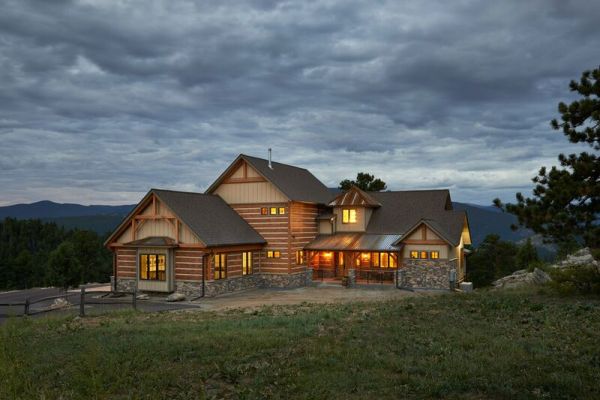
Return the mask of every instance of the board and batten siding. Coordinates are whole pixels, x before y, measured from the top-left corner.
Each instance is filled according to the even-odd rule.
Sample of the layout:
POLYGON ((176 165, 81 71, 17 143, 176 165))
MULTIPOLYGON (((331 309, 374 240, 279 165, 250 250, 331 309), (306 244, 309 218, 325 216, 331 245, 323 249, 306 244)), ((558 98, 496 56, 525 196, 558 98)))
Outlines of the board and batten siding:
POLYGON ((245 183, 224 183, 215 189, 213 193, 219 195, 229 204, 242 204, 265 203, 276 203, 287 202, 288 200, 276 187, 269 182, 247 182, 245 183))

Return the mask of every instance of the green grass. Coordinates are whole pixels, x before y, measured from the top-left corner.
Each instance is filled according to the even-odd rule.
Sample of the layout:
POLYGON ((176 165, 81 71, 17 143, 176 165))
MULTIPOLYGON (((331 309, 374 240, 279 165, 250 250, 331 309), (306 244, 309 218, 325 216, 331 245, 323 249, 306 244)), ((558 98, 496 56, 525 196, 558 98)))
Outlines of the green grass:
POLYGON ((559 297, 545 294, 508 291, 405 299, 396 302, 331 305, 304 305, 292 307, 268 307, 252 313, 237 311, 221 314, 189 312, 158 314, 122 313, 90 318, 52 318, 37 320, 12 320, 0 327, 0 398, 46 399, 211 398, 300 398, 321 399, 410 398, 523 399, 600 398, 600 302, 599 298, 559 297))

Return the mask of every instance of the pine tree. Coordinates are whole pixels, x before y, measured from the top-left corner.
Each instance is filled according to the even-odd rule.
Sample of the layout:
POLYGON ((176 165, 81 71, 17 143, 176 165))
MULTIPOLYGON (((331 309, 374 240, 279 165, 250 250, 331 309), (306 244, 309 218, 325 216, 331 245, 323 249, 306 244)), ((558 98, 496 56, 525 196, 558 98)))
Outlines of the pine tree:
POLYGON ((367 173, 359 172, 357 176, 356 180, 352 180, 346 179, 342 180, 339 185, 339 189, 344 190, 348 190, 352 186, 356 186, 362 190, 367 191, 381 191, 386 189, 387 187, 385 182, 378 178, 376 178, 372 175, 367 173))
MULTIPOLYGON (((600 147, 600 67, 591 71, 585 71, 579 82, 570 81, 570 90, 577 93, 583 97, 568 105, 562 102, 558 105, 558 111, 561 115, 561 120, 552 120, 551 125, 554 129, 559 130, 573 143, 589 145, 593 151, 566 155, 561 153, 558 157, 561 167, 553 167, 548 171, 546 167, 541 168, 538 175, 532 179, 535 184, 532 198, 526 198, 520 193, 516 194, 516 204, 506 204, 505 209, 518 217, 519 223, 543 235, 546 240, 556 243, 561 247, 571 246, 574 241, 583 240, 586 246, 594 248, 600 247, 600 225, 597 220, 600 210, 600 161, 598 154, 600 147)), ((495 205, 502 207, 500 200, 496 198, 495 205)))
POLYGON ((534 247, 530 238, 528 238, 526 242, 521 246, 520 246, 516 256, 516 263, 518 268, 523 269, 527 269, 535 263, 539 261, 538 253, 535 247, 534 247))

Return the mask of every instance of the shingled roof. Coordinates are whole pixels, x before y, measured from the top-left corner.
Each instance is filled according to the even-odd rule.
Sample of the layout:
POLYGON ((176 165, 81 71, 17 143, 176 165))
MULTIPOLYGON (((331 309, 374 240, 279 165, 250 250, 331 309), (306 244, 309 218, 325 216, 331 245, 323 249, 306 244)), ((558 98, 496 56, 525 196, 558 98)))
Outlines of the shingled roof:
POLYGON ((466 217, 466 212, 452 210, 449 190, 419 190, 412 191, 369 192, 369 194, 380 203, 381 207, 374 210, 365 233, 382 234, 405 234, 417 224, 422 221, 426 221, 449 242, 455 246, 459 243, 466 217))
POLYGON ((306 169, 277 162, 272 162, 272 168, 269 168, 268 160, 251 156, 240 154, 225 172, 207 189, 206 193, 211 193, 227 175, 230 170, 240 159, 244 160, 256 170, 261 175, 281 191, 289 200, 322 204, 327 204, 333 196, 327 187, 310 172, 306 169))
MULTIPOLYGON (((208 247, 247 244, 263 244, 267 241, 257 232, 219 196, 207 194, 156 189, 151 189, 140 203, 141 204, 152 194, 156 195, 204 244, 208 247)), ((115 234, 119 232, 122 226, 132 218, 136 211, 137 206, 124 220, 106 242, 110 242, 115 234)))

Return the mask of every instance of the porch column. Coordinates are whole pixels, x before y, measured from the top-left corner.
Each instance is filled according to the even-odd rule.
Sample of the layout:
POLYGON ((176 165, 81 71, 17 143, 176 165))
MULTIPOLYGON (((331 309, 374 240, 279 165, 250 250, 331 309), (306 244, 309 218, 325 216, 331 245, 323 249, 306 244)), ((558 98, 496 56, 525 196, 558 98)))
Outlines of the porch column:
POLYGON ((347 276, 348 280, 348 284, 347 286, 348 288, 355 287, 356 285, 356 278, 355 269, 353 268, 351 268, 346 271, 348 271, 347 276))

